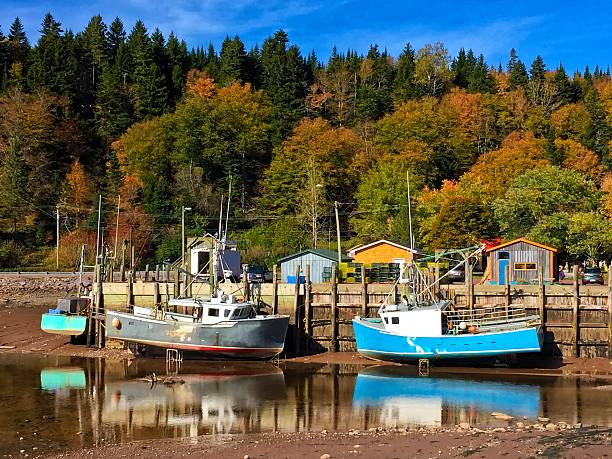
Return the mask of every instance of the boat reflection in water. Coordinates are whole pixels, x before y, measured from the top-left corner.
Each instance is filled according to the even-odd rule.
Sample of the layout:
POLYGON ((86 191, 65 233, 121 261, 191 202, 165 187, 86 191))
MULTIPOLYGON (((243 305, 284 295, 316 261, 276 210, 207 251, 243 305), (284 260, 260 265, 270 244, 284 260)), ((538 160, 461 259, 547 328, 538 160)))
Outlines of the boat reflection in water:
POLYGON ((55 391, 63 389, 86 389, 86 378, 84 370, 78 367, 41 368, 40 375, 41 389, 48 391, 55 391))
POLYGON ((219 366, 217 372, 213 368, 205 373, 193 374, 180 374, 174 378, 174 384, 151 383, 141 379, 137 380, 110 382, 105 385, 105 400, 102 413, 102 423, 124 427, 133 435, 135 428, 158 430, 162 428, 168 436, 195 436, 204 434, 229 433, 247 433, 274 430, 275 425, 276 401, 287 397, 283 372, 272 364, 256 364, 238 371, 234 369, 229 370, 219 366))
POLYGON ((460 422, 466 422, 484 424, 495 424, 496 420, 491 416, 491 412, 501 412, 516 417, 537 418, 540 402, 540 386, 470 379, 426 377, 415 376, 413 372, 399 367, 380 366, 364 369, 357 375, 353 397, 353 408, 357 410, 366 410, 366 417, 377 419, 379 424, 390 427, 454 425, 460 422))

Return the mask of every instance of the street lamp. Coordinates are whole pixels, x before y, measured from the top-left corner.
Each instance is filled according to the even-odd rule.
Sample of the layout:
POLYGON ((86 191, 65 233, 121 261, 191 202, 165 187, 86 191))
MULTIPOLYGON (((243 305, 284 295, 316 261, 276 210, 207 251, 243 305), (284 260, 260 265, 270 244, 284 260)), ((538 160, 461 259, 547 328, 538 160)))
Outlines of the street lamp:
POLYGON ((183 272, 183 278, 185 279, 184 284, 184 291, 186 291, 186 277, 185 254, 186 250, 185 245, 185 212, 192 210, 191 207, 187 207, 183 206, 182 209, 182 249, 181 264, 183 272))

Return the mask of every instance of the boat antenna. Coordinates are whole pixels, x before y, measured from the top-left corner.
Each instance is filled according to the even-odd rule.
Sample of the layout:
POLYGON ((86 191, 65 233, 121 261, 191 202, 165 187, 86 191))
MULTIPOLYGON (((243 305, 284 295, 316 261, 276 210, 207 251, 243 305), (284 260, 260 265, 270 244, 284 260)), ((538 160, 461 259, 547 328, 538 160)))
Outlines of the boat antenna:
POLYGON ((409 229, 409 236, 410 240, 409 245, 411 250, 414 250, 414 244, 412 224, 411 209, 411 202, 410 187, 409 170, 406 171, 407 187, 407 201, 408 207, 409 229))
POLYGON ((229 179, 229 189, 228 196, 226 213, 226 217, 225 230, 223 238, 223 247, 225 250, 225 247, 227 239, 228 228, 229 216, 231 197, 232 191, 232 177, 230 174, 229 179))

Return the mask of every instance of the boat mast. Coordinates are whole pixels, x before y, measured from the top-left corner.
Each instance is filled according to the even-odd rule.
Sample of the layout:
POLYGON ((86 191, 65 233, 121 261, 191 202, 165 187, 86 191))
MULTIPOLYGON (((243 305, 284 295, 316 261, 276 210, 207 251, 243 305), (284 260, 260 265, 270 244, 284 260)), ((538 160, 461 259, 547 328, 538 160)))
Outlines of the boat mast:
POLYGON ((407 169, 406 173, 407 185, 407 201, 408 207, 409 229, 409 239, 410 237, 409 245, 411 250, 414 250, 414 244, 412 224, 411 211, 411 202, 410 187, 409 172, 407 169))
POLYGON ((226 210, 226 214, 225 231, 223 237, 223 248, 225 251, 227 238, 228 229, 229 215, 231 198, 232 190, 232 178, 230 174, 229 181, 229 188, 227 206, 226 210))

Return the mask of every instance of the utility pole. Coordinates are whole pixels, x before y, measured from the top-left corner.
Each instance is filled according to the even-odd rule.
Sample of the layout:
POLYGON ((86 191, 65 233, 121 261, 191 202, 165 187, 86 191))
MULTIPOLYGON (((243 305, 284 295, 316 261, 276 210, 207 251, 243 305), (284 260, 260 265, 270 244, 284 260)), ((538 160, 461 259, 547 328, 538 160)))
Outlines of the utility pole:
POLYGON ((56 270, 59 271, 59 254, 60 234, 60 224, 59 209, 59 205, 56 205, 56 270))
POLYGON ((98 262, 98 258, 100 254, 100 233, 101 213, 101 199, 102 197, 100 193, 99 198, 98 217, 97 226, 97 230, 96 251, 96 263, 98 262))
POLYGON ((120 196, 119 194, 118 199, 117 211, 116 226, 115 239, 113 257, 113 267, 115 264, 117 259, 118 241, 119 216, 120 214, 120 196))
POLYGON ((338 257, 338 263, 342 263, 341 246, 340 227, 339 222, 338 205, 338 201, 334 201, 334 205, 336 222, 337 243, 338 257))

